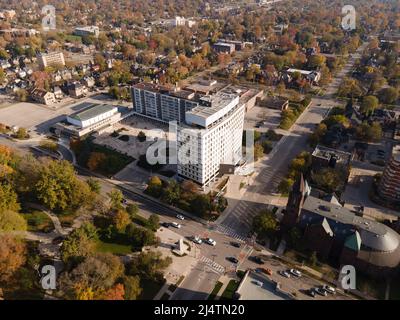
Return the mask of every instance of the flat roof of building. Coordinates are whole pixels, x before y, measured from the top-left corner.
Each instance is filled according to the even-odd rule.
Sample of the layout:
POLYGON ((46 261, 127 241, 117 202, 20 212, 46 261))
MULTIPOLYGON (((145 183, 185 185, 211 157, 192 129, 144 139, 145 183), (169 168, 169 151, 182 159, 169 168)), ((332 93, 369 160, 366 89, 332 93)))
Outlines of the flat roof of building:
POLYGON ((269 279, 268 277, 253 271, 248 271, 242 280, 236 293, 240 295, 239 300, 293 300, 294 298, 289 294, 282 291, 277 287, 277 283, 269 279), (258 282, 263 284, 261 286, 257 285, 258 282))
POLYGON ((222 92, 219 92, 213 95, 200 97, 200 101, 210 106, 204 105, 200 105, 187 112, 186 113, 186 118, 188 125, 193 124, 201 126, 205 128, 217 120, 221 118, 238 105, 239 101, 239 96, 235 94, 231 94, 222 92))
POLYGON ((76 113, 68 116, 73 119, 75 119, 81 121, 85 121, 93 118, 97 116, 113 110, 118 108, 116 106, 105 104, 92 104, 92 105, 88 107, 88 109, 76 113))
POLYGON ((326 147, 321 145, 317 145, 312 154, 312 156, 328 160, 329 161, 332 157, 336 157, 338 162, 342 162, 346 164, 346 165, 350 163, 352 157, 351 153, 339 150, 326 147))
POLYGON ((192 100, 194 98, 194 94, 192 91, 186 90, 180 88, 176 88, 172 86, 161 85, 150 83, 149 83, 144 82, 133 85, 133 87, 139 89, 156 93, 165 94, 176 97, 188 100, 192 100))

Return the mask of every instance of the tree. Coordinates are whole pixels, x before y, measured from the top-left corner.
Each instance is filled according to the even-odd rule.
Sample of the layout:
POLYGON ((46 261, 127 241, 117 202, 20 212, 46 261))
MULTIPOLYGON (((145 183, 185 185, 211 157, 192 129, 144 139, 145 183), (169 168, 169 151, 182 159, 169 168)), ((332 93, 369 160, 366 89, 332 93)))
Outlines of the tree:
POLYGON ((12 185, 6 184, 1 184, 0 182, 0 212, 3 211, 8 210, 16 212, 20 210, 20 206, 18 202, 17 195, 11 186, 12 185))
POLYGON ((100 194, 101 190, 101 185, 99 181, 91 177, 86 181, 91 191, 97 194, 100 194))
POLYGON ((211 201, 209 195, 201 194, 197 194, 194 198, 190 205, 191 209, 191 211, 197 215, 197 216, 205 218, 204 217, 210 212, 211 208, 211 201))
POLYGON ((0 211, 0 232, 21 231, 25 231, 27 228, 27 224, 25 219, 19 214, 15 212, 8 210, 2 210, 4 211, 0 211))
POLYGON ((173 180, 169 182, 167 187, 162 190, 162 194, 161 197, 163 201, 167 203, 172 205, 176 204, 180 197, 180 187, 178 183, 174 180, 173 180))
POLYGON ((290 178, 284 178, 280 183, 278 186, 278 191, 283 195, 287 195, 289 194, 294 183, 294 180, 290 178))
POLYGON ((106 155, 104 153, 98 152, 91 152, 89 158, 87 162, 87 168, 88 166, 89 170, 94 171, 101 167, 104 163, 106 159, 106 155))
POLYGON ((310 67, 315 69, 320 68, 325 65, 326 59, 326 57, 322 55, 313 55, 309 57, 308 63, 310 67))
POLYGON ((341 190, 345 182, 345 178, 346 174, 345 170, 330 168, 323 168, 318 171, 313 173, 312 178, 313 182, 317 185, 317 188, 321 189, 329 193, 332 193, 341 190))
POLYGON ((26 129, 21 127, 21 128, 18 129, 15 135, 16 138, 19 139, 25 139, 29 136, 26 129))
POLYGON ((253 227, 253 231, 257 233, 257 235, 261 238, 267 236, 269 237, 273 235, 278 229, 278 222, 274 214, 271 212, 267 210, 262 210, 258 215, 254 217, 252 227, 253 227))
POLYGON ((103 295, 103 299, 106 300, 124 300, 125 290, 124 285, 120 283, 118 283, 109 289, 105 291, 105 292, 103 295))
POLYGON ((67 161, 58 161, 46 159, 39 170, 38 179, 34 187, 34 191, 38 200, 39 200, 46 206, 52 210, 61 211, 68 208, 75 210, 87 204, 89 198, 90 192, 89 186, 84 182, 77 178, 73 166, 67 161))
POLYGON ((139 209, 139 208, 137 204, 136 204, 131 203, 127 205, 126 210, 129 215, 132 220, 137 213, 138 215, 139 209))
POLYGON ((142 131, 139 132, 137 137, 140 142, 142 142, 146 141, 146 134, 142 131))
POLYGON ((124 294, 124 299, 127 300, 136 300, 140 295, 142 291, 142 289, 140 286, 140 278, 137 276, 124 276, 122 280, 125 289, 124 294))
POLYGON ((61 255, 62 259, 65 263, 74 264, 84 260, 84 258, 89 256, 94 253, 95 244, 94 239, 89 236, 84 228, 79 228, 72 231, 64 241, 61 248, 61 255))
POLYGON ((161 252, 151 251, 146 252, 142 252, 129 264, 128 269, 130 275, 137 275, 142 276, 145 278, 155 280, 159 280, 162 276, 161 272, 165 270, 172 262, 172 258, 170 257, 163 258, 161 252))
POLYGON ((25 263, 26 259, 26 248, 25 243, 20 240, 9 235, 2 234, 4 235, 0 235, 0 282, 4 281, 8 281, 17 270, 25 263))
POLYGON ((360 111, 365 115, 368 116, 372 115, 376 108, 378 107, 379 103, 378 99, 374 96, 365 96, 364 98, 363 96, 362 102, 360 107, 360 111))
POLYGON ((108 193, 107 194, 110 199, 111 208, 116 209, 122 208, 120 207, 122 206, 121 204, 124 198, 122 192, 118 189, 113 189, 108 193))
POLYGON ((128 213, 125 210, 119 209, 117 211, 112 214, 112 222, 118 232, 122 233, 124 232, 127 225, 131 223, 131 220, 128 213))
POLYGON ((148 226, 151 230, 155 231, 159 228, 160 220, 158 215, 157 214, 153 214, 149 217, 148 222, 148 226))
POLYGON ((124 266, 121 261, 120 258, 109 253, 98 253, 87 258, 70 271, 64 274, 60 279, 61 288, 64 293, 65 291, 65 297, 69 299, 81 299, 83 298, 88 300, 95 299, 100 299, 104 298, 104 292, 113 287, 117 279, 123 275, 124 271, 124 266))
POLYGON ((161 179, 157 176, 152 176, 149 181, 146 191, 146 192, 155 197, 159 197, 161 193, 162 187, 162 183, 161 179))
POLYGON ((367 122, 363 122, 363 123, 357 126, 356 128, 356 132, 355 134, 358 139, 363 141, 368 142, 380 141, 382 137, 382 129, 381 125, 377 122, 373 122, 371 125, 367 122))
POLYGON ((133 246, 137 248, 141 248, 144 246, 153 245, 157 243, 157 240, 154 232, 153 231, 146 228, 138 227, 131 223, 126 228, 126 229, 125 233, 128 238, 133 246))
POLYGON ((393 104, 398 99, 399 95, 398 91, 396 88, 392 87, 386 87, 388 88, 383 88, 379 93, 379 101, 386 104, 393 104))

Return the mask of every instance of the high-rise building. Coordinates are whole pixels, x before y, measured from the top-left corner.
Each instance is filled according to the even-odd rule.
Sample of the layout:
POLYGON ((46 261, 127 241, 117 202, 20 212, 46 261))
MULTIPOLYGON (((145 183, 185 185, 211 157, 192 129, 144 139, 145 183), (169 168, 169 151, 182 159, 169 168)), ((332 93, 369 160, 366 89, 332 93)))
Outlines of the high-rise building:
POLYGON ((38 62, 41 68, 43 69, 49 66, 65 66, 65 61, 64 56, 62 52, 51 52, 47 53, 40 53, 37 58, 38 58, 38 62))
POLYGON ((247 99, 240 100, 239 95, 233 90, 223 90, 210 94, 203 95, 191 90, 172 89, 152 84, 140 83, 132 87, 132 94, 133 108, 136 114, 167 123, 174 121, 178 124, 176 135, 177 166, 178 176, 190 179, 203 186, 208 184, 216 178, 219 173, 221 164, 235 166, 242 158, 242 140, 245 108, 247 99))
POLYGON ((237 165, 242 158, 242 139, 245 109, 245 105, 239 103, 239 96, 222 92, 219 92, 211 96, 205 96, 200 99, 200 105, 190 111, 186 112, 186 125, 178 127, 177 134, 178 166, 178 175, 184 178, 193 180, 201 185, 207 185, 215 179, 219 173, 221 164, 228 165, 237 165))
POLYGON ((386 166, 381 179, 379 187, 379 192, 381 196, 391 201, 400 202, 400 145, 393 147, 391 158, 386 166))

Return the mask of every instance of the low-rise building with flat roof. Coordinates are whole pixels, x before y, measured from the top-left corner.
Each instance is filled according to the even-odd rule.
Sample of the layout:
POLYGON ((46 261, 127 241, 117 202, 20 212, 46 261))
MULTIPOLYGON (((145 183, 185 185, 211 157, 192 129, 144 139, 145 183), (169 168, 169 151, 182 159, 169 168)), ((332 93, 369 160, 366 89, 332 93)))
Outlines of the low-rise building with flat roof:
POLYGON ((244 276, 238 288, 235 293, 237 299, 240 300, 294 300, 294 297, 292 295, 281 290, 278 283, 272 280, 268 276, 249 270, 248 270, 244 276))
POLYGON ((67 116, 65 121, 59 123, 54 127, 61 132, 67 135, 80 137, 95 132, 106 131, 107 128, 111 129, 113 124, 114 124, 121 120, 121 112, 119 112, 118 106, 105 104, 97 104, 93 103, 83 110, 67 116))

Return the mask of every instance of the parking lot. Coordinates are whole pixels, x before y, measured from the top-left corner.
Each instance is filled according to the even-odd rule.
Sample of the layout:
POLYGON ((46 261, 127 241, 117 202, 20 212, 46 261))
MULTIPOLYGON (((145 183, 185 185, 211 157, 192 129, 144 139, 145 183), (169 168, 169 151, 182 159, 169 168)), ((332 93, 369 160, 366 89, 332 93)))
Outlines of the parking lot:
MULTIPOLYGON (((327 284, 302 273, 301 277, 297 277, 290 274, 289 279, 281 274, 282 271, 286 271, 290 268, 284 263, 272 258, 264 259, 264 264, 261 265, 247 258, 240 267, 240 269, 244 269, 244 267, 256 270, 260 268, 269 269, 273 272, 269 277, 273 280, 280 283, 281 290, 291 294, 297 298, 295 299, 306 300, 353 300, 353 298, 338 292, 324 296, 317 294, 313 297, 307 294, 308 289, 319 287, 327 284)), ((257 255, 254 251, 252 256, 257 255)))

